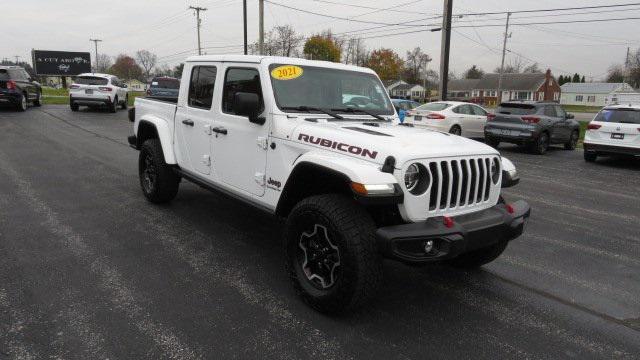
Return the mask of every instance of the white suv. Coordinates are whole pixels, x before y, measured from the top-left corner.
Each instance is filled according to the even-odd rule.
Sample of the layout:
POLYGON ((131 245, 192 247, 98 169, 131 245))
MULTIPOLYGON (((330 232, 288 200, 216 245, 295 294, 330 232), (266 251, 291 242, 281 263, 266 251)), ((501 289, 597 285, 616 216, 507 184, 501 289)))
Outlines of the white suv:
POLYGON ((85 73, 76 77, 75 82, 69 87, 70 105, 72 111, 78 111, 80 105, 92 107, 99 106, 106 106, 111 112, 116 113, 118 105, 123 109, 127 109, 128 97, 128 93, 127 86, 117 77, 109 74, 85 73))
POLYGON ((588 125, 584 141, 584 157, 586 161, 591 162, 595 161, 599 155, 625 155, 640 156, 640 104, 633 105, 616 105, 603 108, 588 125))

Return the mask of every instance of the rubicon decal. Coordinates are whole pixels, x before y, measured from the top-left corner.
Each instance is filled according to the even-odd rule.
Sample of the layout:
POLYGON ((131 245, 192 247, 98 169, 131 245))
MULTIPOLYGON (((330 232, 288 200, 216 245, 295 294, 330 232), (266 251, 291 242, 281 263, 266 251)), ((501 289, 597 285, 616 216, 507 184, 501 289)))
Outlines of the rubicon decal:
POLYGON ((298 139, 298 140, 317 145, 349 153, 355 155, 359 155, 364 157, 368 157, 374 159, 377 157, 378 153, 377 151, 372 151, 368 149, 353 145, 348 144, 308 135, 300 133, 298 139))

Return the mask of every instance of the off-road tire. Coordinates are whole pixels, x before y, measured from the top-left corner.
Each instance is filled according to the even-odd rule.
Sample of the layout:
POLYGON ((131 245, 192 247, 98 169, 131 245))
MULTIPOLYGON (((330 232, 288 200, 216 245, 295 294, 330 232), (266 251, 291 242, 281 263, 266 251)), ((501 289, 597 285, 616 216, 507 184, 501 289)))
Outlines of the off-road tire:
POLYGON ((579 132, 576 130, 574 130, 571 134, 570 138, 568 142, 564 144, 564 149, 567 150, 575 150, 576 147, 579 139, 579 132))
POLYGON ((167 203, 174 199, 178 191, 179 187, 180 177, 176 174, 171 166, 166 164, 159 139, 149 139, 144 142, 139 153, 139 172, 140 184, 144 195, 150 202, 157 203, 167 203), (155 178, 148 184, 145 172, 149 167, 147 161, 152 165, 155 173, 155 178))
POLYGON ((492 138, 486 138, 485 140, 485 144, 497 150, 500 143, 500 141, 496 139, 492 138))
POLYGON ((531 149, 533 153, 539 155, 543 155, 547 152, 549 145, 549 136, 546 132, 542 132, 538 137, 534 143, 532 144, 531 149))
POLYGON ((462 131, 459 125, 453 125, 449 131, 449 133, 455 135, 460 136, 462 135, 462 131))
POLYGON ((70 106, 71 111, 75 112, 79 111, 79 105, 77 103, 73 102, 72 103, 71 101, 70 106))
POLYGON ((114 98, 114 101, 108 104, 108 108, 109 112, 114 113, 118 112, 117 111, 118 103, 118 99, 116 98, 114 98))
POLYGON ((373 297, 382 280, 382 261, 376 247, 375 225, 368 213, 351 199, 338 193, 308 197, 298 203, 291 212, 287 219, 284 237, 286 252, 286 268, 296 292, 311 307, 325 314, 338 314, 356 309, 373 297), (338 248, 340 265, 336 270, 336 279, 330 288, 321 288, 308 279, 302 268, 300 243, 303 234, 317 231, 316 224, 326 228, 326 237, 338 248))
POLYGON ((126 110, 127 110, 128 106, 128 94, 125 98, 124 102, 121 105, 121 109, 126 110))
POLYGON ((42 94, 41 92, 37 92, 37 96, 35 100, 33 101, 33 105, 36 107, 41 107, 42 103, 41 98, 42 98, 42 94))
POLYGON ((448 264, 454 267, 469 269, 478 268, 495 260, 502 254, 508 245, 508 241, 504 240, 493 245, 463 254, 453 259, 447 261, 448 264))
POLYGON ((598 154, 595 152, 589 152, 585 150, 584 153, 584 160, 587 162, 594 162, 597 160, 598 154))

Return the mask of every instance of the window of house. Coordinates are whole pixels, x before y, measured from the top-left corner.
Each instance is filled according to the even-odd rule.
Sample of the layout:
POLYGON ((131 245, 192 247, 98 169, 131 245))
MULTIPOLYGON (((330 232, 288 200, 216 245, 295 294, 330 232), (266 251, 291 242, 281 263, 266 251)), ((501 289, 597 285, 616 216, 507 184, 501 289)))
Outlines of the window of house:
POLYGON ((526 92, 520 91, 516 93, 516 99, 519 100, 529 100, 530 98, 530 92, 526 92))
POLYGON ((479 91, 477 90, 473 90, 472 93, 472 97, 479 97, 479 91))
POLYGON ((596 97, 594 96, 588 96, 587 101, 588 102, 594 102, 596 101, 596 97))
POLYGON ((558 101, 560 97, 560 93, 558 92, 554 92, 554 97, 553 95, 554 101, 558 101))
POLYGON ((231 68, 227 70, 223 92, 223 111, 226 113, 234 113, 233 105, 235 96, 237 92, 253 93, 257 94, 261 105, 260 108, 263 109, 264 105, 262 98, 262 93, 259 73, 257 69, 245 68, 231 68))
POLYGON ((216 67, 206 66, 195 66, 192 71, 188 97, 188 105, 191 107, 205 109, 211 109, 216 75, 216 67))
POLYGON ((575 97, 575 101, 578 102, 582 102, 583 100, 583 95, 576 95, 575 97))

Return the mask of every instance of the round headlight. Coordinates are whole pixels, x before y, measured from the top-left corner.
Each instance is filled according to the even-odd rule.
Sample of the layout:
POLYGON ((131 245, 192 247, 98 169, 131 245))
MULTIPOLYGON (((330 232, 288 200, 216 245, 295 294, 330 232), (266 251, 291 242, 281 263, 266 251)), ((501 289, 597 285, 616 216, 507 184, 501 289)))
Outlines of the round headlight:
POLYGON ((417 187, 420 177, 420 169, 418 165, 419 164, 414 163, 409 166, 406 171, 404 176, 405 186, 407 190, 411 191, 417 187))
POLYGON ((498 158, 494 158, 491 163, 491 167, 490 169, 491 173, 491 177, 494 184, 497 184, 499 180, 500 176, 500 171, 499 160, 498 158))

